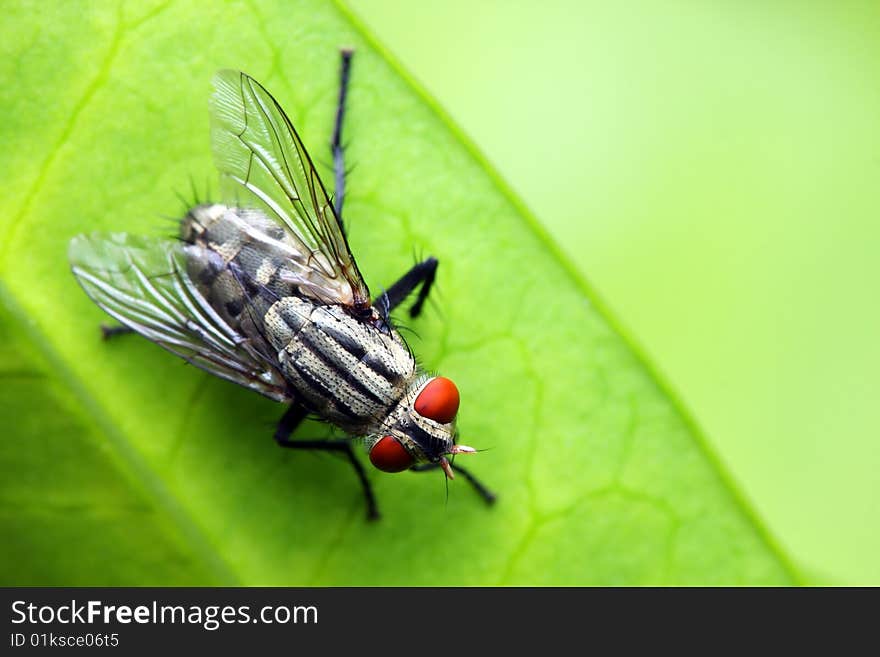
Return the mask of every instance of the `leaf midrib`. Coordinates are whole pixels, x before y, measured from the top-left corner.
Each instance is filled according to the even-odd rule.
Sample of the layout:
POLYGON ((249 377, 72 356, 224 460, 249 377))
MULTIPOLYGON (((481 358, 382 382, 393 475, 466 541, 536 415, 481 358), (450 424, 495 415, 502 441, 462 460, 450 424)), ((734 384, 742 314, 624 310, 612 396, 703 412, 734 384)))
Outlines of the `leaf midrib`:
POLYGON ((167 487, 149 464, 132 446, 130 441, 114 423, 104 408, 82 383, 56 351, 46 337, 33 322, 28 321, 27 314, 4 282, 0 281, 0 302, 9 312, 23 332, 25 337, 42 355, 58 381, 65 385, 109 442, 128 470, 126 475, 135 479, 141 486, 143 491, 160 510, 164 511, 190 547, 195 547, 194 552, 204 557, 205 563, 217 579, 219 584, 233 586, 243 583, 209 539, 206 532, 186 509, 183 503, 167 487))

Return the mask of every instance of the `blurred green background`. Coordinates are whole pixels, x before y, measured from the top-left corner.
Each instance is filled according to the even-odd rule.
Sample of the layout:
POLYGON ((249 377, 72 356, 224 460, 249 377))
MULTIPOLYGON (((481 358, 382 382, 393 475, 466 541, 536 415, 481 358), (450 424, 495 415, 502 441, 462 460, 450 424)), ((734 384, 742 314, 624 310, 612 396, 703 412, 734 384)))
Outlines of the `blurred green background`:
POLYGON ((880 269, 880 2, 637 1, 628 3, 471 1, 408 3, 397 0, 349 0, 356 13, 477 144, 606 300, 621 324, 679 393, 760 515, 813 582, 880 584, 880 345, 880 306, 876 289, 880 269))

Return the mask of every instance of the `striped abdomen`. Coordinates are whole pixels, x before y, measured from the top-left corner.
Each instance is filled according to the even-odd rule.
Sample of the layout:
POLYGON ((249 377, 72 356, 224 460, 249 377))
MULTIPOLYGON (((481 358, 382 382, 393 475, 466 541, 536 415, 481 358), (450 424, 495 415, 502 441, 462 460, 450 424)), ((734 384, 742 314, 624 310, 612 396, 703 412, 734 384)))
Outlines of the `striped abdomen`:
POLYGON ((282 278, 285 261, 284 231, 260 213, 229 209, 224 206, 196 206, 181 221, 181 237, 195 248, 187 249, 189 274, 205 298, 229 325, 255 341, 257 348, 266 347, 259 329, 263 316, 277 299, 298 293, 296 285, 282 278))
POLYGON ((207 301, 231 327, 246 336, 257 350, 279 367, 297 401, 311 411, 353 433, 365 434, 377 431, 406 392, 417 372, 414 359, 400 336, 381 321, 374 309, 375 321, 362 321, 350 315, 342 305, 323 304, 303 294, 301 288, 290 281, 296 276, 296 263, 291 263, 289 247, 280 228, 260 213, 232 212, 222 206, 198 206, 183 219, 181 229, 182 238, 196 248, 188 250, 188 272, 207 301))

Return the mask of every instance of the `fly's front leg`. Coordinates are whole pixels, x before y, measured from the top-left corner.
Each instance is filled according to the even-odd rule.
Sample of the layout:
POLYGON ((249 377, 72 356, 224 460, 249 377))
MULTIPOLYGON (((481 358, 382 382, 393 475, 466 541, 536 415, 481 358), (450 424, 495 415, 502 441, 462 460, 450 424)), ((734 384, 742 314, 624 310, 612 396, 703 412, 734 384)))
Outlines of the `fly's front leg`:
POLYGON ((389 312, 399 305, 417 286, 421 285, 417 298, 409 310, 410 316, 414 318, 420 314, 424 303, 427 298, 435 280, 437 267, 439 263, 435 257, 430 257, 425 260, 416 264, 387 290, 384 294, 389 312))
POLYGON ((302 440, 292 440, 291 435, 308 414, 307 410, 299 404, 293 403, 288 408, 278 423, 274 435, 274 439, 279 446, 290 449, 312 450, 343 453, 348 460, 360 480, 367 507, 367 516, 369 520, 377 520, 380 516, 372 488, 362 465, 356 456, 350 440, 344 439, 302 440))
MULTIPOLYGON (((453 463, 450 463, 451 468, 457 473, 463 476, 486 503, 491 505, 497 500, 496 495, 482 483, 479 479, 466 469, 453 463)), ((428 463, 413 466, 409 469, 414 472, 424 472, 434 470, 440 467, 438 463, 428 463)))

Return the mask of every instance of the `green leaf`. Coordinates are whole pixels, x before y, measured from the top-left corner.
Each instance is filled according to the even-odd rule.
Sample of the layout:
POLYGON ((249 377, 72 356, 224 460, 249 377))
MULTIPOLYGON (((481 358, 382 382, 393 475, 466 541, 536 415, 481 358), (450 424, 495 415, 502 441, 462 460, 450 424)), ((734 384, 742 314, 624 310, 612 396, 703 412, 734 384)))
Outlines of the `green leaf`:
MULTIPOLYGON (((4 76, 0 129, 6 208, 0 227, 2 359, 2 532, 0 579, 4 584, 535 584, 792 583, 798 576, 731 485, 696 429, 529 214, 456 129, 343 10, 323 2, 269 3, 56 4, 47 18, 28 3, 6 8, 7 36, 0 43, 4 76), (207 103, 213 71, 224 66, 244 69, 268 87, 295 121, 314 157, 325 162, 337 87, 338 47, 356 47, 346 138, 351 165, 346 212, 353 252, 373 290, 389 284, 412 263, 412 252, 440 258, 438 303, 415 323, 411 344, 425 365, 457 380, 463 396, 459 425, 464 442, 486 449, 467 462, 500 496, 496 508, 485 508, 462 481, 451 483, 448 501, 441 476, 371 473, 385 518, 367 524, 359 488, 347 465, 336 459, 278 450, 269 437, 280 406, 199 371, 137 337, 101 342, 96 326, 106 319, 78 288, 65 262, 66 244, 77 233, 97 229, 153 234, 175 231, 166 218, 184 211, 173 192, 215 181, 209 153, 207 103)), ((326 428, 312 424, 302 432, 317 435, 326 428)))

